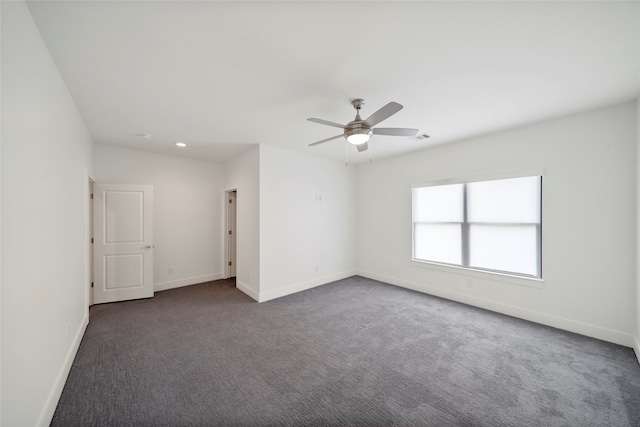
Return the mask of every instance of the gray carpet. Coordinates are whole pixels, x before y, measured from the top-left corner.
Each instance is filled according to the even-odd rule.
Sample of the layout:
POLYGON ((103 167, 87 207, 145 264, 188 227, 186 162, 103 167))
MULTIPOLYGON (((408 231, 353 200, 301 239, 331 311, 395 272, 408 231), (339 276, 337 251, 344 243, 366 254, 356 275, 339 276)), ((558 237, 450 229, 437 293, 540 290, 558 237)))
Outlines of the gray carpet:
POLYGON ((476 426, 640 426, 640 367, 631 349, 380 283, 357 276, 259 305, 235 288, 233 281, 217 281, 157 293, 153 299, 92 306, 90 321, 51 425, 58 426, 476 426))

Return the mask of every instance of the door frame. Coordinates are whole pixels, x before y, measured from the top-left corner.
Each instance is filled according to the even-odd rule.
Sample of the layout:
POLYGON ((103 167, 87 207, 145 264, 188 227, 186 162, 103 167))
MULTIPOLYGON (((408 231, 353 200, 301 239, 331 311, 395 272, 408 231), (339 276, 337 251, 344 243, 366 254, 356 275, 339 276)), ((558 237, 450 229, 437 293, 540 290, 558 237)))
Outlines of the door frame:
POLYGON ((85 222, 85 240, 87 245, 86 252, 86 292, 85 303, 88 308, 93 304, 93 290, 94 274, 93 239, 94 226, 93 187, 95 183, 95 179, 87 173, 86 175, 87 179, 87 193, 85 196, 86 203, 85 222))
POLYGON ((238 191, 236 187, 225 191, 224 196, 225 225, 224 232, 225 237, 224 242, 224 251, 225 255, 224 260, 224 264, 225 278, 232 278, 229 262, 233 262, 236 263, 235 267, 236 277, 238 273, 237 266, 237 234, 238 226, 237 222, 238 214, 237 216, 238 208, 238 191), (236 204, 235 209, 235 218, 231 218, 228 199, 232 196, 230 195, 235 192, 235 200, 236 204), (231 256, 231 238, 229 235, 229 229, 234 233, 236 243, 235 248, 235 255, 231 256))

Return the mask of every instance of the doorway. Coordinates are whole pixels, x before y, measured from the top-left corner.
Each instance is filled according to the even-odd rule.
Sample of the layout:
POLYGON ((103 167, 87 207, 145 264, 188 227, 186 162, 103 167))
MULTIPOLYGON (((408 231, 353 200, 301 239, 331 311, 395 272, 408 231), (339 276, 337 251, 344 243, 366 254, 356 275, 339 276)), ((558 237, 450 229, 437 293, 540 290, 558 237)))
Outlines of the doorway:
POLYGON ((236 263, 237 241, 237 190, 233 189, 226 192, 227 218, 227 257, 227 278, 232 278, 236 277, 236 263))

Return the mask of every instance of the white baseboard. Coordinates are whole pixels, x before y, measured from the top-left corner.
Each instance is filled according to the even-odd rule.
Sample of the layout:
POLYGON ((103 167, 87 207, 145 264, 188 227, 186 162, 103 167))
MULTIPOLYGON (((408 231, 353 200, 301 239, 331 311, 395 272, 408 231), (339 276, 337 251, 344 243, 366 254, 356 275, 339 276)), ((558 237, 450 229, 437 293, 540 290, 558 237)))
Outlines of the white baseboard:
POLYGON ((356 269, 343 272, 337 273, 308 281, 273 290, 259 293, 259 297, 257 300, 260 302, 264 302, 299 292, 306 290, 332 282, 350 277, 356 275, 356 269))
POLYGON ((638 360, 639 364, 640 364, 640 338, 638 337, 634 337, 634 344, 633 349, 638 360))
POLYGON ((236 286, 239 290, 247 295, 256 301, 259 302, 259 293, 255 291, 248 286, 242 282, 238 280, 236 280, 236 286))
POLYGON ((197 284, 206 282, 211 281, 223 279, 224 277, 223 273, 215 273, 211 274, 200 276, 186 278, 173 281, 163 282, 154 284, 154 292, 156 292, 197 284))
POLYGON ((81 342, 89 322, 88 308, 84 317, 77 331, 56 379, 54 386, 49 395, 45 406, 39 418, 37 425, 41 427, 46 427, 50 425, 70 371, 81 342))
POLYGON ((456 292, 448 291, 422 284, 398 279, 375 273, 363 271, 359 271, 358 275, 390 284, 428 294, 474 306, 541 324, 572 332, 628 347, 634 347, 635 342, 636 355, 640 354, 638 348, 638 342, 632 335, 625 333, 577 321, 493 301, 456 292))

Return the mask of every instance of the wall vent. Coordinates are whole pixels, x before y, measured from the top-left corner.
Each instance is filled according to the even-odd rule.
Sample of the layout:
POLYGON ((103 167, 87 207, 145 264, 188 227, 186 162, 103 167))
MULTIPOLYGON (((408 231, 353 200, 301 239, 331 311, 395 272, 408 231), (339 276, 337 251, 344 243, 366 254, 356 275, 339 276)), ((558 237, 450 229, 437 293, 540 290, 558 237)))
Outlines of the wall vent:
POLYGON ((412 139, 420 141, 420 140, 424 140, 430 138, 430 136, 426 134, 419 134, 412 138, 412 139))

